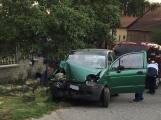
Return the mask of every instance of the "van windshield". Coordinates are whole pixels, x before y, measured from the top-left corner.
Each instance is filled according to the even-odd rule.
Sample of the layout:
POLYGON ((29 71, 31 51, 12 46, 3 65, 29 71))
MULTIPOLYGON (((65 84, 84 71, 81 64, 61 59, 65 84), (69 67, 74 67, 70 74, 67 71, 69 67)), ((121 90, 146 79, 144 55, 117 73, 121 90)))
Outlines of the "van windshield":
POLYGON ((136 52, 140 51, 145 50, 147 51, 147 47, 139 45, 131 45, 127 44, 129 45, 124 44, 126 45, 119 44, 118 43, 114 49, 114 53, 115 51, 116 56, 120 56, 126 53, 132 52, 136 52))
POLYGON ((101 52, 97 52, 81 51, 72 51, 69 55, 66 60, 66 62, 69 62, 82 65, 84 66, 100 69, 102 69, 106 67, 106 58, 105 60, 106 54, 101 52))

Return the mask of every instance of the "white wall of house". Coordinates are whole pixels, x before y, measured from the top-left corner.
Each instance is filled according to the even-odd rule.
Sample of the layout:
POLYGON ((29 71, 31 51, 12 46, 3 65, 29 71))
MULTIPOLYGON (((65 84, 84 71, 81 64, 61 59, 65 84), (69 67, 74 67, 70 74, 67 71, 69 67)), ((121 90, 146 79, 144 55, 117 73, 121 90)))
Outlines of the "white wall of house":
POLYGON ((117 43, 122 41, 126 41, 127 37, 127 29, 125 28, 117 28, 116 30, 117 32, 115 36, 117 43))

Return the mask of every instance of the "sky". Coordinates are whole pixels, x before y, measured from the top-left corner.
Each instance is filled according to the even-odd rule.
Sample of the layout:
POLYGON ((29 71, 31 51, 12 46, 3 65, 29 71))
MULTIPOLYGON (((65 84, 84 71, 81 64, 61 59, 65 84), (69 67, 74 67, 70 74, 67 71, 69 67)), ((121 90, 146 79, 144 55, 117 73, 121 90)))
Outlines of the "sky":
POLYGON ((161 0, 149 0, 147 1, 153 2, 157 2, 161 3, 161 0))

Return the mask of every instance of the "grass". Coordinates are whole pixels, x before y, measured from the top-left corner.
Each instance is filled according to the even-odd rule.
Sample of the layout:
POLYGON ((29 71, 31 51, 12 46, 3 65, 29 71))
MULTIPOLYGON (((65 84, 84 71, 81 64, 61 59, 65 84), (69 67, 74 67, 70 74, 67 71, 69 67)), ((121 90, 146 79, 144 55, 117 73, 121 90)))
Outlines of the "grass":
POLYGON ((26 89, 26 87, 22 88, 13 88, 8 90, 1 87, 0 88, 0 120, 23 120, 31 118, 39 118, 43 116, 45 114, 50 114, 51 112, 56 110, 60 108, 63 108, 71 106, 69 103, 64 102, 56 103, 52 102, 51 97, 50 90, 47 94, 46 91, 42 87, 38 87, 38 89, 36 89, 34 93, 33 93, 31 89, 26 89), (34 96, 35 98, 32 102, 24 101, 25 97, 26 96, 34 96), (17 96, 18 95, 10 94, 14 92, 20 92, 21 94, 17 96))

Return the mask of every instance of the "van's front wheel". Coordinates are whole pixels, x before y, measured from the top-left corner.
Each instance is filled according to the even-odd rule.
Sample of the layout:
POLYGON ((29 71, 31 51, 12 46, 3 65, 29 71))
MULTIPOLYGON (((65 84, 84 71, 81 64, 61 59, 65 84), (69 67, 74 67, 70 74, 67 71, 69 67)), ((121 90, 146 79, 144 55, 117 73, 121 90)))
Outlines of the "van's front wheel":
POLYGON ((109 88, 107 87, 105 87, 102 93, 102 107, 106 107, 107 108, 109 106, 110 96, 109 88))
POLYGON ((61 101, 62 99, 62 97, 54 97, 52 94, 52 102, 56 102, 57 103, 61 101))

